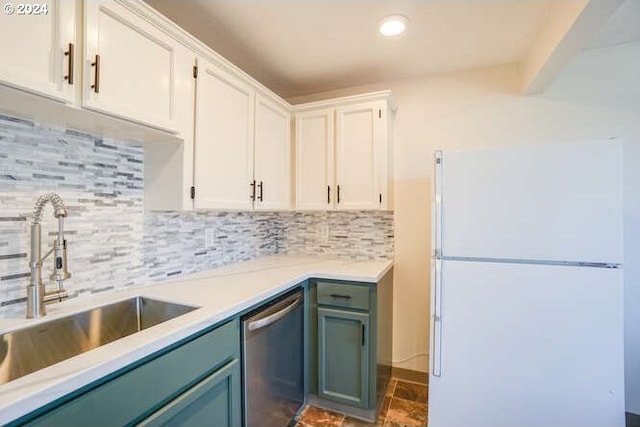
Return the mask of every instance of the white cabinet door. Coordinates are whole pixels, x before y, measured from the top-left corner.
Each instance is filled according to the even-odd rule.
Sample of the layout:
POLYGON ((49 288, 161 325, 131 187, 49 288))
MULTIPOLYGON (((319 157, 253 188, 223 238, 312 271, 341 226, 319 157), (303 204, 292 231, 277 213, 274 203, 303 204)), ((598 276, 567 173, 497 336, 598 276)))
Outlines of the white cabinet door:
POLYGON ((136 121, 157 128, 176 132, 174 96, 176 69, 176 54, 177 42, 126 7, 113 1, 103 0, 88 0, 84 2, 85 14, 85 49, 83 105, 88 108, 136 121))
POLYGON ((75 89, 80 81, 75 65, 77 56, 76 19, 76 3, 68 0, 48 0, 50 1, 19 4, 15 2, 5 3, 14 7, 13 12, 9 15, 5 10, 0 16, 0 56, 3 62, 0 68, 0 83, 20 88, 38 94, 69 102, 74 100, 75 89), (69 80, 70 69, 73 77, 69 80))
POLYGON ((291 166, 290 131, 290 113, 283 108, 263 97, 257 95, 256 100, 255 123, 255 143, 254 176, 256 183, 256 199, 254 205, 255 209, 289 209, 291 205, 291 166))
POLYGON ((384 143, 386 114, 383 114, 383 103, 377 102, 369 102, 336 108, 336 153, 335 157, 336 169, 336 208, 341 210, 350 209, 379 209, 381 202, 379 167, 380 145, 384 143))
POLYGON ((195 202, 195 209, 213 208, 226 209, 252 209, 252 191, 250 185, 253 179, 253 139, 254 91, 250 86, 234 76, 218 68, 204 60, 199 60, 196 88, 196 116, 194 168, 194 181, 196 189, 195 202))
POLYGON ((334 109, 320 109, 296 114, 295 126, 296 144, 296 207, 303 210, 324 209, 329 209, 333 207, 334 199, 334 148, 333 144, 334 138, 334 109))

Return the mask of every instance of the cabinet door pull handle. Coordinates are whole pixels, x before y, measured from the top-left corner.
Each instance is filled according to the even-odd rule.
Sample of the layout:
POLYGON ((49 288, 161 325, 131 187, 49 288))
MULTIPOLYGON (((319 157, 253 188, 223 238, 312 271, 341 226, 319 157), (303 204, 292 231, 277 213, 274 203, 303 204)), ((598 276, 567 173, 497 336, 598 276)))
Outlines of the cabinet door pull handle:
POLYGON ((94 91, 95 93, 99 93, 100 85, 100 55, 96 54, 95 57, 95 61, 90 65, 94 67, 95 67, 95 77, 94 84, 90 86, 94 91))
POLYGON ((259 181, 261 182, 258 184, 259 193, 258 198, 258 200, 262 202, 263 200, 263 181, 259 181))
POLYGON ((68 83, 69 85, 73 85, 74 81, 74 55, 75 57, 74 44, 69 42, 68 46, 68 50, 63 54, 68 57, 67 64, 68 62, 68 70, 67 75, 63 77, 68 83))
POLYGON ((330 191, 331 193, 331 188, 328 184, 327 189, 327 204, 330 204, 331 202, 330 191))
POLYGON ((329 295, 333 298, 337 298, 349 300, 352 298, 350 295, 345 295, 332 293, 332 294, 329 295))
POLYGON ((339 205, 341 197, 340 198, 341 193, 341 190, 340 185, 337 185, 337 202, 339 205))
POLYGON ((251 190, 250 200, 255 201, 256 199, 256 182, 254 179, 250 184, 251 190))
POLYGON ((365 346, 365 337, 366 329, 364 324, 362 324, 362 336, 361 341, 362 346, 365 346))

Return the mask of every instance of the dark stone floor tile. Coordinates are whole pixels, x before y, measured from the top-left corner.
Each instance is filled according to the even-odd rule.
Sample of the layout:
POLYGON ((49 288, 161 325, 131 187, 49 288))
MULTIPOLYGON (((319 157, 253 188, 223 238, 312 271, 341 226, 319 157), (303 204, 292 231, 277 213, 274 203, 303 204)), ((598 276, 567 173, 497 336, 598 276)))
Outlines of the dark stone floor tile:
POLYGON ((386 395, 380 408, 379 413, 379 418, 385 418, 391 402, 392 396, 393 395, 386 395))
POLYGON ((381 406, 377 423, 369 423, 331 411, 311 406, 307 406, 302 412, 296 427, 422 427, 426 424, 428 390, 427 385, 391 378, 385 392, 384 400, 381 406))
POLYGON ((344 415, 327 410, 311 406, 307 406, 303 411, 299 420, 296 426, 305 427, 340 427, 344 419, 344 415))
POLYGON ((428 400, 428 389, 426 385, 425 385, 398 380, 395 389, 393 396, 397 398, 418 402, 426 404, 428 400))
POLYGON ((392 398, 390 406, 386 416, 386 420, 409 426, 424 426, 427 418, 427 406, 425 402, 424 404, 394 397, 392 398))
POLYGON ((375 423, 371 423, 346 416, 341 426, 342 427, 382 427, 384 422, 384 418, 379 420, 375 423))
POLYGON ((391 378, 389 381, 385 394, 388 396, 390 396, 394 393, 396 386, 398 380, 391 378))

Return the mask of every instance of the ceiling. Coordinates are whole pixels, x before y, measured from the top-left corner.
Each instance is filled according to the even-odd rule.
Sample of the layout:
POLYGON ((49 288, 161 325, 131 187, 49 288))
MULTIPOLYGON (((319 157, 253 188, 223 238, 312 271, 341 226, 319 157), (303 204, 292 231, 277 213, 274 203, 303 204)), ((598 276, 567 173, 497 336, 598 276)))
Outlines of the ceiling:
POLYGON ((636 0, 627 0, 619 6, 607 21, 594 35, 589 41, 585 47, 586 49, 590 49, 614 46, 640 40, 640 1, 636 0))
MULTIPOLYGON (((519 62, 523 60, 540 34, 554 7, 563 2, 574 2, 578 0, 188 0, 145 0, 152 6, 285 99, 336 89, 385 81, 519 62), (402 14, 409 18, 408 32, 396 38, 384 38, 377 33, 377 23, 388 14, 402 14)), ((601 34, 591 47, 614 44, 622 38, 640 37, 635 26, 628 26, 624 37, 617 31, 601 34)), ((632 14, 637 11, 638 0, 628 0, 632 14)), ((623 25, 629 21, 624 14, 618 18, 623 25)))

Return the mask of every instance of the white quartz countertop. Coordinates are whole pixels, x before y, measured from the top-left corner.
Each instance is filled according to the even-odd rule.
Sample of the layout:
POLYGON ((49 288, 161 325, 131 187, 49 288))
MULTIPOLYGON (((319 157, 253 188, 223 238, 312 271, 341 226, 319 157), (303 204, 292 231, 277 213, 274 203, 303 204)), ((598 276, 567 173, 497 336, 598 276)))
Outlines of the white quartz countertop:
POLYGON ((199 309, 40 370, 0 386, 0 425, 20 417, 73 391, 208 327, 221 322, 290 288, 309 278, 319 278, 376 283, 392 268, 392 262, 387 260, 357 261, 348 259, 313 256, 276 255, 256 259, 166 281, 83 297, 47 306, 48 315, 41 319, 0 319, 0 334, 36 324, 135 296, 141 296, 200 307, 199 309))

